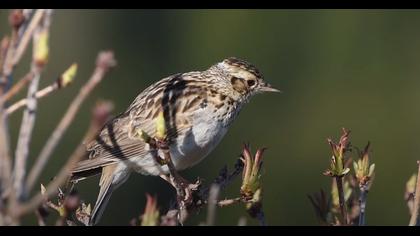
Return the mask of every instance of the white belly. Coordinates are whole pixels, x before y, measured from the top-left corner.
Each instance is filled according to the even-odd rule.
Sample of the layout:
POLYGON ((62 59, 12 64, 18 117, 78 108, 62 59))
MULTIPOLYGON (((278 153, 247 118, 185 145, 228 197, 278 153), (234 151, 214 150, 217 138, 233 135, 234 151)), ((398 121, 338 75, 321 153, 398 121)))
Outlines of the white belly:
MULTIPOLYGON (((227 132, 227 128, 220 122, 204 114, 210 114, 201 110, 194 117, 192 128, 187 131, 187 135, 178 137, 176 141, 170 148, 171 157, 175 167, 178 170, 184 170, 198 163, 206 157, 219 143, 227 132)), ((146 157, 136 158, 136 171, 145 174, 156 175, 163 174, 167 174, 168 170, 167 166, 160 166, 156 162, 151 154, 147 154, 146 157)))
POLYGON ((193 129, 189 131, 187 136, 182 140, 178 140, 178 151, 173 151, 179 155, 174 155, 173 160, 174 164, 177 169, 182 170, 190 167, 198 163, 206 157, 219 143, 222 139, 226 133, 227 129, 221 123, 216 120, 210 120, 210 117, 202 117, 204 118, 198 119, 194 122, 193 129))

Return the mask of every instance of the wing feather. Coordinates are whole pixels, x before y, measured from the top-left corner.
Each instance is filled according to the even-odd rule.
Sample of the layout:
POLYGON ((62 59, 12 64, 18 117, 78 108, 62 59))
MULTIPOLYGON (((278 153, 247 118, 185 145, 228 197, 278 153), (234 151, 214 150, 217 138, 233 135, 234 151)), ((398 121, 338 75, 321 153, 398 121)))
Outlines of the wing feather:
MULTIPOLYGON (((153 137, 155 134, 155 118, 159 111, 163 111, 169 117, 165 117, 168 129, 168 138, 169 142, 175 140, 178 134, 186 132, 191 126, 191 121, 188 115, 179 114, 174 115, 176 111, 186 107, 187 99, 178 99, 184 92, 187 82, 183 82, 183 78, 189 78, 189 76, 180 77, 180 75, 174 75, 158 82, 141 92, 126 111, 104 125, 96 139, 87 144, 87 150, 89 153, 89 159, 79 162, 72 172, 75 174, 83 172, 91 172, 96 169, 113 164, 117 162, 135 157, 140 157, 145 156, 146 152, 144 141, 133 135, 138 127, 153 137), (169 94, 168 90, 172 91, 169 94)), ((185 89, 197 95, 201 92, 194 88, 189 88, 185 89)), ((194 79, 192 72, 190 79, 194 79)))

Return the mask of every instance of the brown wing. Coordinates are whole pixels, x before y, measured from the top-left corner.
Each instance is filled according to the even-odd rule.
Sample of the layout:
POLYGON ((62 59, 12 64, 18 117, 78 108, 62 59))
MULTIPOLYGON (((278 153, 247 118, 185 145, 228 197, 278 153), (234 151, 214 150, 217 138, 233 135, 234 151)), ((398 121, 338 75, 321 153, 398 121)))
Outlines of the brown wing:
POLYGON ((140 138, 135 136, 137 129, 141 129, 146 132, 151 136, 155 136, 155 119, 160 112, 164 113, 170 143, 180 134, 191 128, 191 121, 187 111, 201 99, 202 94, 197 91, 197 87, 191 88, 187 87, 184 79, 193 77, 175 75, 157 82, 142 92, 134 101, 126 112, 116 117, 105 125, 96 139, 87 145, 87 149, 89 153, 89 159, 79 162, 73 170, 73 179, 81 179, 91 175, 100 173, 102 167, 115 163, 122 160, 145 155, 145 143, 140 138), (178 99, 188 92, 188 99, 178 99))
POLYGON ((87 176, 100 173, 100 168, 134 156, 142 156, 145 152, 144 148, 145 144, 140 138, 130 138, 129 135, 130 123, 129 116, 122 114, 109 122, 103 127, 100 133, 96 138, 96 139, 87 144, 87 150, 89 154, 89 159, 85 160, 79 162, 72 172, 74 173, 79 173, 78 177, 84 177, 81 172, 85 172, 87 176))

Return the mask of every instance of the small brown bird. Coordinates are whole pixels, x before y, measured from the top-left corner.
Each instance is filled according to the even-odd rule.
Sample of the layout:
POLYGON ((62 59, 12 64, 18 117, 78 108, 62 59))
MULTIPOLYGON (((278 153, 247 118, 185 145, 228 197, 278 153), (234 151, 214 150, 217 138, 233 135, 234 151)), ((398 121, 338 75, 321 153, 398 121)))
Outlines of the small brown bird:
POLYGON ((157 162, 150 151, 150 146, 136 135, 136 130, 140 129, 154 137, 156 130, 156 119, 162 111, 167 129, 167 136, 170 154, 176 170, 183 170, 193 166, 199 162, 211 152, 221 140, 240 111, 253 95, 264 92, 280 92, 264 81, 262 75, 256 67, 246 61, 235 58, 228 58, 204 71, 197 71, 172 75, 153 84, 140 93, 126 111, 107 123, 102 129, 96 139, 88 144, 89 159, 79 162, 72 172, 72 180, 76 182, 87 177, 101 173, 99 194, 91 216, 91 224, 96 224, 99 220, 112 193, 116 188, 126 181, 132 171, 147 175, 163 176, 169 173, 168 167, 157 162))

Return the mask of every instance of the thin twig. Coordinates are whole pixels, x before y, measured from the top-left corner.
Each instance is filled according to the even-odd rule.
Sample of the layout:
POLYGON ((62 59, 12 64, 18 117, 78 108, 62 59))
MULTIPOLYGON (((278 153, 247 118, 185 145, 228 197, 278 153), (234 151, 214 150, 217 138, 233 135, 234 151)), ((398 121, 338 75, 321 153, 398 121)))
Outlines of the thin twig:
POLYGON ((169 176, 165 175, 159 175, 164 179, 170 183, 175 188, 176 192, 178 207, 178 217, 179 223, 183 223, 188 216, 187 208, 193 205, 193 191, 197 191, 200 184, 201 184, 199 180, 194 184, 189 184, 177 171, 174 165, 170 154, 170 150, 166 139, 165 138, 166 134, 166 130, 164 117, 162 112, 157 119, 157 127, 156 129, 157 133, 156 137, 151 138, 148 134, 141 130, 139 131, 140 136, 145 142, 149 144, 151 152, 155 161, 161 165, 166 165, 168 168, 169 176), (159 150, 163 154, 162 158, 159 154, 159 150))
MULTIPOLYGON (((9 138, 7 116, 4 115, 4 104, 0 104, 0 202, 0 210, 3 210, 4 205, 1 201, 3 201, 6 189, 9 189, 11 176, 11 171, 12 167, 10 153, 10 142, 9 138)), ((13 27, 12 37, 10 39, 7 37, 3 38, 1 45, 1 55, 0 72, 1 70, 0 79, 0 96, 3 95, 7 88, 7 79, 10 75, 13 67, 11 62, 15 50, 13 50, 17 40, 17 36, 16 27, 13 27), (4 71, 7 70, 7 73, 4 71)), ((3 219, 0 223, 4 224, 4 218, 0 211, 0 218, 3 219)))
POLYGON ((339 198, 339 202, 340 212, 343 219, 343 224, 346 225, 347 223, 347 213, 345 203, 344 193, 343 186, 343 181, 342 177, 339 176, 335 177, 336 181, 336 182, 339 198))
POLYGON ((183 224, 188 216, 189 214, 187 210, 189 206, 187 202, 185 200, 189 198, 193 199, 192 198, 187 191, 188 188, 189 190, 189 186, 186 186, 186 188, 183 188, 182 184, 179 182, 182 178, 178 173, 176 170, 171 157, 170 153, 169 148, 166 143, 162 143, 163 145, 158 147, 159 150, 161 150, 164 156, 164 161, 168 167, 168 168, 173 185, 176 190, 177 194, 179 211, 178 218, 180 223, 183 224))
POLYGON ((210 192, 208 200, 208 204, 207 219, 206 224, 207 226, 211 226, 214 225, 216 216, 216 210, 218 201, 218 197, 220 192, 220 187, 216 184, 212 184, 210 188, 210 192))
POLYGON ((9 189, 11 174, 12 165, 10 153, 9 149, 10 147, 10 142, 7 127, 7 117, 3 112, 3 107, 4 106, 0 105, 0 201, 3 201, 4 196, 7 189, 9 189))
POLYGON ((360 190, 359 203, 360 207, 359 222, 358 226, 364 226, 365 224, 365 213, 367 198, 368 189, 366 185, 362 185, 364 186, 360 186, 360 190))
MULTIPOLYGON (((11 38, 3 40, 1 47, 2 61, 0 65, 1 66, 0 83, 0 97, 7 90, 7 86, 11 81, 11 76, 14 66, 19 61, 14 59, 17 47, 21 53, 27 48, 28 43, 24 45, 21 42, 21 36, 28 38, 27 43, 29 41, 35 28, 39 23, 41 19, 40 17, 32 18, 26 17, 20 27, 18 22, 10 22, 13 30, 11 38), (27 31, 23 31, 23 28, 26 29, 28 24, 31 24, 31 30, 27 31)), ((5 195, 5 190, 10 188, 12 184, 11 179, 12 164, 10 154, 10 143, 8 129, 7 118, 4 114, 4 104, 0 104, 0 178, 0 189, 1 201, 5 195)), ((10 17, 14 16, 15 12, 11 11, 10 17)), ((38 11, 39 16, 43 11, 38 11)), ((26 12, 30 12, 27 9, 26 12)))
MULTIPOLYGON (((20 11, 23 18, 23 21, 19 27, 17 34, 18 36, 18 40, 22 39, 23 34, 25 33, 27 29, 30 22, 29 19, 33 19, 32 17, 34 16, 35 10, 33 9, 24 9, 20 11)), ((20 41, 16 42, 19 43, 19 42, 20 41)))
POLYGON ((8 48, 5 52, 4 58, 2 64, 2 68, 0 76, 0 94, 2 94, 6 91, 10 81, 11 76, 14 66, 13 62, 13 57, 15 52, 15 48, 17 44, 18 39, 17 38, 17 33, 14 28, 11 36, 10 41, 8 44, 8 48))
MULTIPOLYGON (((35 95, 38 89, 41 72, 46 62, 46 58, 43 58, 44 60, 42 64, 38 61, 37 54, 40 49, 40 43, 46 44, 48 42, 41 42, 41 34, 48 32, 50 24, 51 11, 39 11, 33 16, 45 19, 39 26, 38 24, 34 25, 33 40, 33 59, 31 69, 33 77, 29 86, 27 98, 27 107, 24 112, 21 124, 20 131, 15 153, 16 157, 15 158, 13 186, 15 193, 12 194, 12 202, 21 200, 23 196, 24 192, 26 168, 26 164, 29 153, 29 147, 36 118, 37 100, 35 95), (40 12, 40 17, 36 14, 40 12)), ((31 28, 31 25, 27 26, 31 28)))
POLYGON ((242 198, 238 197, 237 198, 229 199, 222 200, 217 203, 218 206, 221 207, 229 206, 233 204, 235 204, 241 202, 242 202, 242 198))
POLYGON ((29 154, 29 146, 32 135, 33 128, 35 121, 36 115, 37 101, 34 95, 37 90, 40 78, 40 73, 35 71, 34 77, 29 88, 27 97, 28 101, 27 107, 24 112, 22 120, 21 125, 18 142, 16 147, 16 151, 15 153, 16 159, 14 167, 14 183, 13 185, 16 192, 16 197, 19 199, 23 196, 23 184, 26 171, 26 161, 29 154))
MULTIPOLYGON (((99 82, 101 82, 104 76, 109 70, 111 68, 116 65, 116 62, 111 51, 107 51, 105 52, 101 52, 98 56, 96 64, 96 68, 92 76, 86 84, 81 89, 77 97, 72 102, 63 118, 48 141, 46 146, 40 156, 37 160, 37 164, 32 168, 31 172, 33 172, 32 177, 27 179, 28 184, 26 188, 27 192, 29 192, 34 184, 37 178, 42 171, 50 155, 75 116, 80 106, 99 82)), ((60 171, 52 182, 46 188, 45 196, 49 197, 57 191, 55 190, 65 182, 75 165, 84 155, 86 151, 84 144, 80 144, 60 171)), ((33 211, 42 201, 44 196, 39 193, 28 202, 22 205, 15 213, 19 216, 33 211)))
POLYGON ((418 170, 416 186, 415 192, 414 203, 414 207, 413 212, 410 219, 409 226, 414 226, 418 225, 419 220, 418 220, 420 205, 420 161, 417 161, 418 167, 419 168, 418 170))
MULTIPOLYGON (((230 173, 228 173, 228 169, 226 165, 220 170, 218 175, 211 184, 217 184, 221 191, 227 187, 242 171, 244 166, 242 161, 239 158, 235 164, 234 170, 230 173)), ((179 219, 180 222, 184 222, 190 214, 189 215, 188 211, 193 211, 200 208, 208 202, 209 195, 210 191, 210 187, 206 187, 204 188, 200 188, 196 196, 200 199, 198 202, 194 202, 196 205, 191 206, 187 212, 185 209, 182 215, 184 217, 179 219)), ((232 204, 232 203, 241 202, 241 198, 236 198, 234 199, 229 199, 220 201, 216 204, 221 207, 232 204)), ((175 213, 172 212, 176 212, 177 215, 179 215, 179 209, 173 209, 176 205, 172 205, 170 208, 171 215, 175 213)))
POLYGON ((37 209, 35 212, 37 219, 39 227, 40 226, 46 226, 46 220, 44 216, 43 217, 43 212, 42 214, 40 209, 37 209))
MULTIPOLYGON (((32 79, 34 77, 32 73, 31 72, 27 74, 21 79, 10 89, 2 96, 0 98, 0 104, 2 104, 8 101, 9 100, 27 85, 32 79)), ((26 105, 26 101, 22 106, 26 105)), ((9 106, 8 110, 10 108, 9 106)), ((26 100, 25 98, 24 100, 26 100)), ((7 111, 6 112, 7 114, 7 111)))
MULTIPOLYGON (((47 96, 53 92, 63 88, 63 86, 61 86, 61 76, 60 78, 55 81, 55 82, 44 88, 40 90, 35 93, 35 97, 38 99, 42 98, 47 96)), ((6 114, 9 115, 13 113, 27 104, 28 100, 27 98, 24 98, 20 100, 9 106, 5 111, 6 114)), ((19 83, 7 92, 10 93, 13 89, 13 88, 17 86, 19 83)), ((4 100, 6 100, 9 98, 6 98, 6 93, 4 96, 4 100)), ((31 80, 30 76, 28 79, 31 80)), ((1 99, 0 102, 2 102, 1 99)), ((23 80, 19 81, 20 82, 23 80)))
POLYGON ((80 143, 69 159, 61 169, 58 174, 52 182, 46 187, 46 191, 43 196, 40 192, 27 202, 19 206, 16 210, 10 213, 18 217, 19 217, 33 211, 35 209, 41 204, 45 196, 50 197, 56 193, 58 188, 67 180, 69 175, 71 171, 78 161, 80 161, 84 155, 86 151, 84 143, 80 143))
MULTIPOLYGON (((244 167, 243 163, 239 158, 235 164, 234 169, 232 173, 228 173, 228 169, 225 165, 219 172, 218 176, 214 179, 213 184, 218 184, 220 188, 220 190, 224 190, 237 176, 241 174, 244 167)), ((208 197, 210 188, 207 187, 202 189, 199 194, 202 200, 203 199, 207 199, 208 197)))
MULTIPOLYGON (((33 33, 35 32, 35 30, 41 21, 43 17, 45 12, 47 12, 47 10, 45 9, 38 9, 34 14, 24 33, 22 35, 19 41, 19 43, 14 54, 13 60, 12 62, 12 66, 15 66, 20 60, 24 52, 28 45, 33 33)), ((48 21, 50 20, 45 20, 44 23, 48 25, 45 26, 48 27, 50 22, 48 21)), ((46 15, 50 15, 52 14, 48 14, 46 15)))
MULTIPOLYGON (((90 215, 90 204, 87 206, 83 203, 80 205, 80 201, 79 197, 75 191, 71 190, 67 191, 70 195, 65 196, 63 191, 58 187, 58 205, 55 204, 46 197, 44 197, 43 204, 37 209, 39 209, 45 205, 59 213, 61 217, 56 223, 56 225, 63 225, 65 220, 66 220, 67 225, 87 225, 88 220, 90 215), (81 208, 77 209, 80 206, 81 208)), ((96 104, 92 111, 92 115, 91 120, 89 127, 82 140, 79 146, 84 146, 83 143, 94 138, 97 134, 101 127, 111 118, 111 114, 114 106, 112 102, 108 101, 100 100, 96 102, 96 104)), ((74 154, 83 157, 86 152, 83 152, 83 149, 79 149, 78 153, 74 154)), ((45 196, 46 189, 41 183, 41 195, 45 196)))
POLYGON ((406 188, 404 196, 405 201, 406 201, 409 212, 409 216, 413 214, 414 205, 415 191, 416 185, 417 173, 414 173, 409 179, 406 184, 406 188))
MULTIPOLYGON (((11 19, 10 23, 13 29, 11 38, 7 44, 3 42, 2 47, 2 56, 0 80, 0 97, 7 91, 9 83, 11 84, 13 69, 20 59, 21 57, 16 58, 16 48, 21 55, 26 49, 35 29, 39 24, 44 11, 38 10, 37 13, 37 17, 33 17, 29 20, 30 17, 26 16, 22 19, 22 15, 17 11, 12 11, 10 15, 11 19), (28 23, 31 27, 30 30, 26 31, 28 23), (26 43, 22 41, 22 37, 26 37, 26 43), (14 17, 19 16, 18 19, 14 17)), ((12 178, 11 174, 12 168, 12 163, 10 153, 10 143, 8 130, 7 117, 4 113, 4 104, 0 104, 0 179, 0 202, 3 201, 10 192, 13 196, 9 200, 9 208, 12 208, 16 201, 16 197, 15 191, 12 191, 12 178)), ((1 211, 0 216, 2 225, 14 225, 18 224, 13 217, 2 214, 6 212, 5 209, 0 209, 1 211)), ((21 12, 31 12, 28 10, 24 10, 21 12)), ((6 206, 2 202, 1 206, 6 206)))
POLYGON ((5 84, 8 80, 12 73, 14 66, 19 62, 27 48, 29 44, 29 40, 31 39, 34 32, 37 27, 41 21, 44 14, 46 10, 44 9, 38 9, 34 14, 23 33, 18 34, 15 30, 12 35, 11 42, 7 51, 0 80, 3 84, 2 83, 2 88, 4 88, 5 84))
POLYGON ((186 193, 185 193, 183 188, 182 188, 181 184, 178 180, 182 179, 182 177, 177 172, 172 160, 170 153, 169 147, 166 141, 153 138, 152 137, 149 141, 149 145, 150 145, 153 152, 152 152, 156 161, 162 164, 167 165, 169 171, 170 177, 170 181, 172 182, 173 186, 176 190, 178 196, 184 199, 186 193), (159 156, 158 151, 160 150, 163 154, 163 159, 159 156))
POLYGON ((8 47, 9 49, 10 40, 8 36, 3 37, 3 38, 0 43, 0 72, 2 72, 3 67, 7 53, 8 47))
POLYGON ((266 223, 264 211, 260 210, 256 215, 256 217, 259 222, 260 226, 267 226, 267 223, 266 223))

